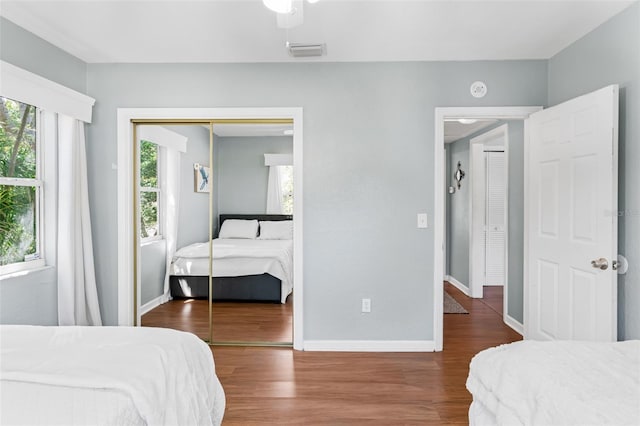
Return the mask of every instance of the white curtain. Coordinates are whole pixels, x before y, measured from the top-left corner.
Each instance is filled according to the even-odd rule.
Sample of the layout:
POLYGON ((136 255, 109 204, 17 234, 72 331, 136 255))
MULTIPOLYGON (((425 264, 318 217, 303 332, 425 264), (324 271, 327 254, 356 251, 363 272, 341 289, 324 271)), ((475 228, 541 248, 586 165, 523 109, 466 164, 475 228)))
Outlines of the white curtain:
POLYGON ((283 214, 282 206, 283 204, 282 179, 282 166, 293 165, 293 158, 292 154, 264 154, 265 160, 265 166, 269 167, 268 183, 267 190, 267 197, 266 214, 283 214))
POLYGON ((88 194, 84 123, 67 116, 59 114, 58 119, 58 160, 57 165, 58 201, 57 254, 58 312, 59 325, 102 325, 98 301, 94 264, 88 194))
POLYGON ((268 184, 267 191, 267 197, 266 214, 282 214, 282 198, 283 198, 279 166, 269 166, 268 184))
POLYGON ((166 165, 164 169, 166 178, 164 183, 165 193, 164 200, 165 206, 164 213, 164 225, 166 244, 166 269, 164 284, 164 296, 166 300, 170 300, 169 278, 171 263, 176 250, 178 227, 178 221, 180 193, 180 151, 169 148, 165 148, 166 153, 165 157, 166 165))

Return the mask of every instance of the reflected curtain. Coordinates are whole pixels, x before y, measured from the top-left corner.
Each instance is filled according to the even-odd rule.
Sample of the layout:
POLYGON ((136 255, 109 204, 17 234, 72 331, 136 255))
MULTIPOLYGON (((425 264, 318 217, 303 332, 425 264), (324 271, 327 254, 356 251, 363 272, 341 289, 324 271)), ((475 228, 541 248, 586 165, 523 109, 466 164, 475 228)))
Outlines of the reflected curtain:
POLYGON ((178 221, 180 194, 180 172, 181 166, 180 153, 177 149, 165 148, 166 156, 165 154, 166 167, 164 168, 166 179, 164 183, 165 192, 164 201, 164 234, 166 241, 166 264, 164 284, 164 296, 165 300, 171 300, 169 284, 169 280, 171 264, 177 248, 178 221))
POLYGON ((58 114, 58 152, 57 171, 58 199, 57 254, 58 320, 60 325, 102 325, 99 307, 94 264, 88 193, 84 123, 67 116, 58 114))
POLYGON ((266 214, 282 214, 282 200, 283 196, 282 192, 280 172, 280 166, 271 165, 273 166, 269 166, 268 184, 267 191, 267 197, 266 214))

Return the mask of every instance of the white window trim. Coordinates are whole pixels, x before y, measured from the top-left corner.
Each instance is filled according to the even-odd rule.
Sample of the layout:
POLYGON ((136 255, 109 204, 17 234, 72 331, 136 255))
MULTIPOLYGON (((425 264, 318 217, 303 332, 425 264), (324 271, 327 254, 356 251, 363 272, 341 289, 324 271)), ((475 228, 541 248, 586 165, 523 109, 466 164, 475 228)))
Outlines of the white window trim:
POLYGON ((95 103, 95 99, 23 69, 4 61, 0 61, 0 96, 8 98, 35 106, 45 111, 63 114, 88 123, 92 121, 92 108, 95 103))
MULTIPOLYGON (((140 234, 140 242, 142 246, 152 242, 159 241, 164 239, 164 183, 165 166, 164 159, 164 146, 146 138, 139 138, 141 143, 143 139, 156 145, 157 150, 156 165, 157 187, 139 187, 138 199, 140 204, 141 197, 141 193, 146 192, 155 192, 157 195, 157 227, 158 231, 156 235, 144 238, 140 234)), ((138 173, 140 173, 140 146, 138 146, 138 173)), ((141 224, 142 216, 140 211, 139 225, 139 229, 142 229, 141 224)), ((141 181, 140 175, 137 181, 141 181)))
MULTIPOLYGON (((31 187, 37 187, 37 200, 36 239, 36 252, 37 258, 30 260, 25 260, 5 265, 0 265, 0 277, 42 268, 46 266, 46 252, 48 239, 44 237, 44 229, 51 225, 45 223, 46 218, 45 211, 45 188, 44 181, 46 176, 44 175, 47 158, 44 153, 42 139, 47 140, 50 136, 50 132, 48 128, 51 125, 50 120, 45 120, 45 112, 36 107, 36 178, 0 177, 0 185, 5 185, 31 187)), ((56 226, 54 222, 52 226, 56 226)))

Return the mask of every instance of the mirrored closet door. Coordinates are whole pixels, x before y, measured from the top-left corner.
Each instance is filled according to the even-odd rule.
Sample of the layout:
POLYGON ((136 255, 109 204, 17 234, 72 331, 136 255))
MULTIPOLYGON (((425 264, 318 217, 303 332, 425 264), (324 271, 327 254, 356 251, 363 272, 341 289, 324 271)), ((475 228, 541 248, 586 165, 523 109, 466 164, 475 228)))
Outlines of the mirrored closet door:
POLYGON ((143 121, 135 122, 136 156, 135 166, 137 207, 135 216, 137 259, 135 295, 142 325, 173 328, 191 332, 214 344, 291 346, 293 309, 293 209, 292 120, 275 120, 143 121))

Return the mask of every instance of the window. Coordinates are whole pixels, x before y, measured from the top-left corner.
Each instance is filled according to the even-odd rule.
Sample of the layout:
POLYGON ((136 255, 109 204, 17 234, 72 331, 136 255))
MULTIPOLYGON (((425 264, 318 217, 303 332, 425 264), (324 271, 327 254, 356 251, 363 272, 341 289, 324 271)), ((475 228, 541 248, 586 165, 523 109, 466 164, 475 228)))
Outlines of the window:
POLYGON ((162 238, 160 214, 161 192, 159 170, 159 148, 157 144, 145 140, 141 140, 140 145, 140 216, 141 220, 140 225, 140 236, 143 241, 149 241, 162 238))
POLYGON ((280 175, 280 180, 282 195, 282 214, 293 214, 293 165, 286 165, 284 166, 278 166, 278 170, 280 175))
POLYGON ((40 138, 39 133, 40 110, 31 105, 0 97, 0 274, 7 273, 44 265, 44 261, 41 258, 42 249, 41 209, 43 197, 43 184, 41 176, 40 138))

